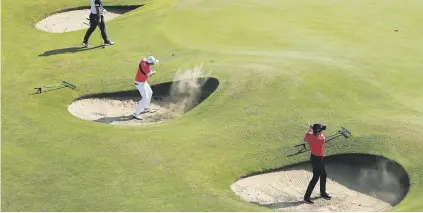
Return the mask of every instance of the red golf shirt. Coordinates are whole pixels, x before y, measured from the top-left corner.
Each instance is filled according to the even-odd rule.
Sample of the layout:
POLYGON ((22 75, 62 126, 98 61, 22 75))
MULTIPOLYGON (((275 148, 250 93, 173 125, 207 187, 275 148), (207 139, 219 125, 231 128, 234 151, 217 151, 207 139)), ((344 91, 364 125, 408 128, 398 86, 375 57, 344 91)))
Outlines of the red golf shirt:
POLYGON ((147 81, 148 77, 148 75, 151 71, 151 67, 148 64, 145 58, 144 58, 140 61, 137 72, 135 79, 138 82, 143 82, 147 81))
POLYGON ((304 141, 305 140, 309 144, 310 150, 313 155, 318 156, 320 157, 324 155, 324 150, 325 136, 321 133, 316 134, 318 135, 314 135, 312 129, 310 129, 305 135, 304 141))

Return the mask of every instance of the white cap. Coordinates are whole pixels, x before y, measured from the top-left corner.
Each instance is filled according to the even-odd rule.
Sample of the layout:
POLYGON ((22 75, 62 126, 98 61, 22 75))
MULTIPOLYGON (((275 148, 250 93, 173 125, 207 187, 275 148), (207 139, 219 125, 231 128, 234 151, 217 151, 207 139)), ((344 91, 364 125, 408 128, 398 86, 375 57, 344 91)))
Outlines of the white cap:
POLYGON ((159 59, 158 61, 154 56, 148 56, 147 58, 147 62, 150 64, 155 64, 159 63, 159 59))

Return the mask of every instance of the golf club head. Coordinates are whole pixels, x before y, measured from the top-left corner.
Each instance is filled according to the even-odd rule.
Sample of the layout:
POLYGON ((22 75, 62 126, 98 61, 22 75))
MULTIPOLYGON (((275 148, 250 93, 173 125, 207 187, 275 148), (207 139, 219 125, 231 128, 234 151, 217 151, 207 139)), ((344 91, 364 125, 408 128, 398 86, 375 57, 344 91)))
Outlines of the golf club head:
POLYGON ((64 81, 62 81, 62 85, 63 85, 70 88, 75 90, 76 88, 76 86, 68 82, 64 81))

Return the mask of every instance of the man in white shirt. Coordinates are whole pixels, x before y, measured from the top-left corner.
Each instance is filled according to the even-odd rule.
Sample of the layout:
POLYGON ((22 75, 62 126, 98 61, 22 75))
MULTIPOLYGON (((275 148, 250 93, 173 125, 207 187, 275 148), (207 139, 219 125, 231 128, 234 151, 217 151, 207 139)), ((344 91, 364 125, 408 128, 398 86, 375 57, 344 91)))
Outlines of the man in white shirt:
POLYGON ((92 33, 96 28, 98 26, 99 26, 103 40, 104 40, 104 45, 112 45, 116 43, 114 42, 109 40, 106 32, 106 28, 104 20, 104 16, 102 15, 104 10, 101 0, 90 0, 91 2, 91 12, 89 17, 90 21, 90 27, 87 31, 84 38, 82 45, 84 47, 89 47, 88 40, 92 33))

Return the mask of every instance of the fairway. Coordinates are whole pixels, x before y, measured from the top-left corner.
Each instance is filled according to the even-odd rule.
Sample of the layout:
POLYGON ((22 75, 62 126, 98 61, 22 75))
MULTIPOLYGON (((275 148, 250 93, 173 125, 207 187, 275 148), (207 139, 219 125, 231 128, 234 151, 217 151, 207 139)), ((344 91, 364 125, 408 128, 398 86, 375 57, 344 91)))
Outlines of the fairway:
MULTIPOLYGON (((38 23, 56 12, 72 8, 88 8, 90 0, 64 0, 56 1, 34 0, 3 0, 1 11, 2 27, 1 58, 1 211, 8 211, 209 211, 340 211, 348 209, 341 206, 351 203, 361 207, 350 211, 362 211, 360 201, 349 202, 346 198, 355 197, 378 205, 378 197, 352 187, 356 180, 340 181, 337 166, 328 168, 328 191, 333 197, 333 201, 319 200, 314 208, 301 203, 310 177, 310 168, 306 166, 293 173, 278 173, 280 168, 309 161, 310 152, 295 154, 295 145, 303 142, 308 122, 321 122, 327 125, 326 136, 334 133, 342 126, 353 132, 352 137, 336 139, 326 146, 325 156, 351 154, 383 156, 399 166, 391 175, 407 179, 406 189, 401 187, 381 190, 391 193, 402 192, 391 201, 372 209, 380 211, 423 211, 423 97, 423 0, 358 0, 354 1, 306 0, 102 0, 105 6, 136 6, 130 11, 106 20, 107 34, 117 44, 103 48, 99 29, 95 30, 89 40, 91 48, 81 48, 87 25, 72 19, 72 23, 84 29, 53 33, 37 29, 38 23), (147 81, 153 89, 152 106, 159 110, 155 114, 149 114, 144 121, 132 120, 126 123, 126 115, 131 116, 140 97, 134 81, 140 59, 152 55, 161 61, 152 68, 158 72, 147 81), (270 180, 281 185, 275 193, 289 191, 291 177, 296 177, 294 194, 274 196, 290 202, 288 210, 268 204, 277 201, 269 198, 249 202, 242 190, 258 192, 253 186, 267 184, 233 185, 251 180, 270 180), (34 88, 59 84, 62 80, 76 85, 76 89, 65 87, 37 94, 34 88), (182 80, 186 89, 174 90, 182 80), (182 99, 167 99, 176 92, 182 99)), ((342 166, 346 174, 363 172, 361 167, 342 166)), ((316 186, 313 195, 319 193, 316 186)))

